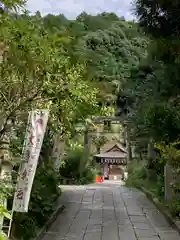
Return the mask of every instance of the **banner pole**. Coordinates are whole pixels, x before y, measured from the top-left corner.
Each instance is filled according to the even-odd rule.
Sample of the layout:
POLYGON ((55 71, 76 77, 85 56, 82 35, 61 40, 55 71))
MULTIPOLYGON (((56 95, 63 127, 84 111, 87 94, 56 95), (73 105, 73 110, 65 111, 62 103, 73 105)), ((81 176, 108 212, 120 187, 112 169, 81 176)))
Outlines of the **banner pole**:
MULTIPOLYGON (((14 208, 15 194, 14 195, 13 204, 12 208, 11 217, 8 229, 8 235, 7 235, 9 239, 11 232, 11 231, 13 220, 14 212, 14 208)), ((22 160, 19 167, 19 168, 17 181, 16 186, 17 187, 19 180, 19 175, 21 168, 22 164, 22 160)), ((28 129, 27 130, 30 120, 30 111, 28 114, 28 120, 27 122, 26 133, 28 129)), ((25 140, 23 143, 23 151, 25 147, 25 140)))
POLYGON ((8 236, 7 234, 9 240, 9 238, 10 238, 12 226, 14 213, 14 210, 12 209, 11 217, 9 226, 8 231, 8 236))
MULTIPOLYGON (((10 237, 13 220, 14 212, 14 206, 15 196, 16 190, 15 191, 13 201, 12 211, 11 213, 11 217, 8 229, 8 238, 10 237)), ((22 162, 21 160, 18 172, 17 183, 16 182, 16 186, 15 190, 16 189, 18 184, 20 176, 20 171, 22 166, 22 162)), ((28 131, 28 126, 30 122, 30 118, 31 112, 28 112, 28 119, 27 123, 26 132, 28 131)), ((23 147, 22 150, 23 148, 22 152, 24 151, 26 143, 26 136, 25 139, 23 143, 23 147)), ((22 156, 21 157, 22 159, 22 156)))
POLYGON ((26 130, 26 134, 24 142, 23 147, 20 166, 19 169, 19 175, 17 179, 16 189, 15 191, 12 208, 11 217, 8 230, 8 238, 10 237, 11 233, 14 212, 28 212, 28 208, 30 197, 32 186, 36 171, 39 156, 43 141, 46 128, 48 120, 49 112, 48 110, 37 110, 29 112, 28 122, 26 130), (25 160, 25 151, 30 151, 30 157, 28 154, 28 160, 25 160), (31 142, 34 137, 36 141, 36 145, 35 145, 31 142), (22 177, 22 180, 21 177, 22 173, 27 178, 22 177), (33 154, 35 154, 35 159, 33 158, 33 154), (23 196, 25 192, 26 196, 23 196), (29 125, 30 127, 30 133, 29 130, 29 125), (37 141, 38 139, 39 137, 39 141, 37 141), (25 171, 23 170, 25 167, 25 171), (27 189, 25 188, 30 187, 27 189), (43 116, 42 114, 43 111, 43 116), (30 146, 29 144, 30 141, 30 146))

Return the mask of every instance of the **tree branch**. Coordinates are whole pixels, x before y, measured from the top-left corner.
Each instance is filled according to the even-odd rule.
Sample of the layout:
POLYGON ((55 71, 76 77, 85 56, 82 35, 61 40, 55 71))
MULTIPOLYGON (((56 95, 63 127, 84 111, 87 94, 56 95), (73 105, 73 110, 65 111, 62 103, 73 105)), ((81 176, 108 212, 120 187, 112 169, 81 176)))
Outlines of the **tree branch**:
POLYGON ((29 98, 26 99, 18 104, 9 114, 6 118, 6 120, 3 127, 0 131, 0 138, 1 138, 3 134, 7 131, 8 127, 8 121, 11 120, 17 110, 22 106, 29 102, 32 102, 34 99, 35 98, 38 96, 39 92, 38 90, 34 95, 29 98))

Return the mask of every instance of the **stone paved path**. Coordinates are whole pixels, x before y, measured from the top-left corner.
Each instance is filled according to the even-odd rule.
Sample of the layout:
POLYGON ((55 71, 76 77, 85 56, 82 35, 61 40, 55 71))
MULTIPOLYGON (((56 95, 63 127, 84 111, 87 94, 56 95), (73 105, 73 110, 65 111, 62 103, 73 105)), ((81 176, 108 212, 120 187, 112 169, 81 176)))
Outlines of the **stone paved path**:
POLYGON ((60 214, 49 230, 41 240, 161 240, 180 240, 180 235, 168 224, 163 216, 156 208, 146 197, 145 195, 138 190, 130 190, 120 185, 120 183, 110 182, 104 182, 106 183, 83 186, 65 186, 61 188, 64 190, 63 198, 66 208, 63 213, 60 214))

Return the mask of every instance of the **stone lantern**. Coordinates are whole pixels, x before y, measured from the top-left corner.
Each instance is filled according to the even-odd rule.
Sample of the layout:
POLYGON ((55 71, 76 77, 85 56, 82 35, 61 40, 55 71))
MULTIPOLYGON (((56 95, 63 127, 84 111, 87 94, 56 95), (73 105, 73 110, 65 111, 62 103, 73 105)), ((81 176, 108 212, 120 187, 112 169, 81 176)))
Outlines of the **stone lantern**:
MULTIPOLYGON (((9 141, 4 141, 1 146, 0 151, 0 182, 6 181, 4 182, 9 183, 11 182, 11 176, 13 165, 11 159, 11 154, 9 148, 9 141)), ((0 196, 0 204, 2 204, 6 209, 7 207, 7 199, 4 198, 4 196, 0 196)), ((2 230, 4 218, 1 215, 0 220, 0 230, 2 230)))

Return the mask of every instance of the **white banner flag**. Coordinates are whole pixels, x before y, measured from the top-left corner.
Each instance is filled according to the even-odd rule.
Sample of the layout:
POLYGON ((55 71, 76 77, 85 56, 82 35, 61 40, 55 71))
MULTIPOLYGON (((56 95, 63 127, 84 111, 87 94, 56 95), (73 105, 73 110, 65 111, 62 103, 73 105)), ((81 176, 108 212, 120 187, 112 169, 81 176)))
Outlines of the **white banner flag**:
POLYGON ((22 155, 22 162, 20 168, 19 174, 19 178, 17 183, 17 187, 15 192, 13 206, 13 211, 20 212, 28 212, 28 208, 31 191, 34 178, 36 171, 39 156, 43 141, 46 128, 49 114, 49 110, 36 110, 29 113, 28 123, 26 133, 22 155))

